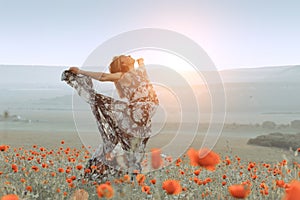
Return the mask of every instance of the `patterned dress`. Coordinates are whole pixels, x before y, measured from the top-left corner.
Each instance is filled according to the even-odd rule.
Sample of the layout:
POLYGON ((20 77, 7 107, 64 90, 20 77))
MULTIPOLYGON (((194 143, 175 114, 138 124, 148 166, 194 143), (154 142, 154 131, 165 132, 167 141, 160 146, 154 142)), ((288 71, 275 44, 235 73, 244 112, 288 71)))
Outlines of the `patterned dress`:
POLYGON ((97 126, 102 138, 103 142, 93 154, 86 167, 90 173, 86 173, 85 177, 92 180, 104 181, 108 175, 113 175, 122 171, 131 173, 135 170, 141 171, 141 162, 144 156, 146 144, 151 134, 151 118, 155 112, 159 102, 157 96, 149 79, 146 70, 144 66, 141 66, 136 69, 130 71, 123 74, 121 78, 115 84, 119 94, 127 99, 127 101, 121 101, 105 95, 97 93, 93 88, 93 84, 90 77, 81 75, 77 75, 67 70, 62 73, 62 80, 64 81, 76 90, 81 97, 90 105, 97 122, 97 126))

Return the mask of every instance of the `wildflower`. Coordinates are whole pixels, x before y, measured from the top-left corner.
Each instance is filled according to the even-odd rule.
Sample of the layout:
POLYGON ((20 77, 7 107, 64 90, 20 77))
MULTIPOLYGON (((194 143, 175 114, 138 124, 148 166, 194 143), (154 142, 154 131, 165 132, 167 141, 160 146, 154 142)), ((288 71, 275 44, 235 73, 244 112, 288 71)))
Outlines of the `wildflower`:
POLYGON ((36 172, 40 171, 39 170, 39 168, 37 166, 33 166, 31 167, 33 171, 34 170, 36 172))
POLYGON ((2 196, 1 200, 19 200, 19 197, 17 195, 13 194, 7 194, 9 195, 2 196))
POLYGON ((243 184, 235 184, 237 185, 232 185, 228 187, 228 189, 232 197, 239 198, 246 198, 250 193, 251 192, 250 189, 249 185, 243 184))
POLYGON ((52 172, 50 173, 52 177, 55 177, 56 175, 56 173, 54 172, 52 172))
POLYGON ((212 179, 208 177, 208 178, 205 179, 205 182, 210 183, 208 182, 212 182, 212 179))
POLYGON ((0 147, 0 151, 4 151, 3 152, 7 151, 8 147, 7 145, 1 145, 0 147))
POLYGON ((42 167, 44 168, 48 168, 48 165, 46 163, 42 163, 42 167))
POLYGON ((80 170, 84 167, 81 165, 77 165, 76 168, 78 170, 80 170))
POLYGON ((15 173, 18 172, 18 166, 16 164, 12 164, 11 167, 12 169, 15 173))
POLYGON ((282 187, 285 187, 285 183, 284 180, 276 180, 276 186, 284 188, 282 187))
POLYGON ((62 139, 61 144, 64 144, 66 142, 63 140, 62 139))
POLYGON ((146 186, 144 186, 140 189, 142 189, 142 192, 144 192, 148 194, 151 194, 150 189, 150 187, 145 185, 146 186))
POLYGON ((179 194, 182 190, 181 186, 179 181, 175 180, 167 180, 163 182, 162 189, 166 191, 167 194, 175 195, 179 194))
POLYGON ((23 178, 20 179, 20 181, 23 183, 27 181, 23 178))
POLYGON ((156 184, 156 179, 151 179, 150 181, 153 185, 156 184))
POLYGON ((27 191, 32 192, 32 187, 31 186, 27 186, 26 189, 27 191))
POLYGON ((151 151, 151 161, 152 167, 153 169, 157 169, 161 166, 163 161, 162 162, 161 154, 161 150, 157 148, 153 148, 151 151))
POLYGON ((190 162, 192 166, 201 166, 211 171, 213 171, 215 170, 215 166, 220 162, 220 156, 214 152, 207 149, 201 149, 198 151, 194 150, 196 149, 190 148, 187 153, 190 159, 190 162))
POLYGON ((136 177, 136 179, 139 185, 143 185, 144 182, 146 178, 144 174, 138 174, 136 177))
POLYGON ((200 173, 201 171, 202 170, 197 169, 199 170, 195 170, 194 173, 197 177, 200 173))
POLYGON ((299 199, 300 193, 300 181, 299 181, 293 180, 295 181, 291 181, 287 186, 285 190, 285 195, 283 199, 286 200, 294 200, 299 199))
POLYGON ((125 176, 124 174, 123 180, 124 182, 128 182, 130 179, 130 177, 127 173, 125 176))
POLYGON ((231 163, 231 161, 228 156, 226 156, 225 161, 226 165, 230 165, 231 163))
POLYGON ((114 193, 114 191, 112 187, 110 186, 112 185, 106 184, 102 184, 98 186, 97 187, 97 191, 98 197, 102 198, 103 197, 104 197, 109 199, 113 197, 114 193))
POLYGON ((58 168, 58 172, 63 173, 64 171, 64 169, 62 168, 58 168))
POLYGON ((72 183, 73 180, 71 178, 67 178, 66 181, 68 183, 72 183))

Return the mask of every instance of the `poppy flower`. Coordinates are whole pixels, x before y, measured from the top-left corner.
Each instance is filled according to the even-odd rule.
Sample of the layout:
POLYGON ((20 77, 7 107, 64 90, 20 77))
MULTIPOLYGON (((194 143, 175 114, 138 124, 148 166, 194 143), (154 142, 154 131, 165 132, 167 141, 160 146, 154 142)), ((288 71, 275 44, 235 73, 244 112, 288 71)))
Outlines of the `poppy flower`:
POLYGON ((97 187, 97 191, 98 197, 102 198, 103 197, 104 197, 109 199, 113 197, 114 193, 114 191, 112 187, 110 186, 112 185, 106 184, 102 184, 98 186, 97 187))
POLYGON ((19 200, 19 197, 17 195, 13 194, 7 194, 9 195, 2 196, 1 200, 19 200))
POLYGON ((175 195, 179 194, 182 190, 181 186, 179 181, 175 180, 167 180, 163 182, 162 189, 166 191, 167 194, 171 195, 175 195))
POLYGON ((31 167, 33 171, 34 170, 36 172, 40 171, 39 170, 39 168, 37 166, 33 166, 31 167))
POLYGON ((124 174, 123 181, 126 182, 130 181, 130 177, 127 173, 125 176, 124 174))
POLYGON ((200 173, 201 171, 202 170, 197 169, 199 170, 195 170, 194 173, 197 177, 200 173))
POLYGON ((251 190, 250 191, 250 186, 246 184, 235 184, 237 185, 232 185, 228 187, 229 193, 230 193, 232 197, 239 198, 245 198, 250 194, 251 190))
POLYGON ((42 163, 42 167, 44 168, 48 168, 48 164, 44 163, 42 163))
POLYGON ((80 170, 84 167, 81 165, 77 165, 76 168, 78 170, 80 170))
POLYGON ((144 182, 146 178, 144 174, 138 174, 136 177, 136 179, 139 185, 143 185, 144 182))
POLYGON ((144 192, 148 194, 151 194, 150 189, 150 187, 145 185, 146 186, 144 186, 140 189, 142 189, 142 192, 144 192))
POLYGON ((1 145, 0 147, 0 151, 4 151, 3 152, 7 151, 8 147, 7 145, 1 145))
POLYGON ((276 180, 276 186, 284 188, 282 187, 285 187, 285 183, 284 180, 276 180))
POLYGON ((284 200, 295 200, 299 199, 300 195, 300 181, 299 181, 293 180, 295 181, 291 181, 287 186, 285 190, 285 195, 283 199, 284 200))
POLYGON ((157 148, 153 148, 152 150, 151 148, 151 161, 152 167, 153 169, 157 169, 162 166, 163 161, 161 157, 161 150, 157 148))
POLYGON ((12 164, 11 167, 14 172, 18 172, 18 166, 16 164, 12 164))
POLYGON ((190 164, 193 166, 201 166, 207 169, 208 170, 213 171, 215 170, 215 166, 220 163, 220 156, 216 153, 210 150, 205 148, 198 151, 192 148, 190 148, 187 153, 190 159, 190 164))
POLYGON ((64 171, 64 169, 62 168, 58 168, 58 172, 63 173, 64 171))
POLYGON ((31 186, 27 186, 26 189, 27 191, 32 192, 32 187, 31 186))

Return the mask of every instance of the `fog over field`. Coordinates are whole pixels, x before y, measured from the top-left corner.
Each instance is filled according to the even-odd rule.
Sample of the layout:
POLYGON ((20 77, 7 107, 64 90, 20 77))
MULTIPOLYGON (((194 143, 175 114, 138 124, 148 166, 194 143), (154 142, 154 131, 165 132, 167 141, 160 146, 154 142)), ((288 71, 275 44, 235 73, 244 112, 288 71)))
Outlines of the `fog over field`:
MULTIPOLYGON (((216 89, 213 91, 221 91, 224 85, 226 97, 226 124, 261 124, 266 121, 272 121, 278 124, 289 124, 291 121, 300 119, 300 112, 299 108, 300 96, 300 66, 276 66, 278 67, 246 68, 219 71, 224 83, 216 82, 212 82, 208 85, 202 84, 187 85, 184 78, 177 74, 155 73, 149 73, 150 79, 156 82, 162 80, 168 83, 168 90, 159 86, 155 85, 161 104, 153 123, 175 123, 180 122, 185 123, 194 122, 195 111, 198 112, 200 117, 200 123, 212 123, 209 121, 212 114, 223 115, 212 110, 215 105, 211 105, 211 88, 216 89), (193 90, 197 90, 196 98, 191 96, 193 90), (198 101, 199 110, 197 111, 197 102, 194 100, 198 101), (184 113, 184 118, 180 115, 184 113)), ((78 118, 74 120, 86 125, 81 126, 87 129, 94 127, 94 121, 88 105, 80 99, 73 89, 60 80, 61 73, 69 67, 63 66, 12 66, 0 65, 0 112, 8 111, 10 116, 16 115, 17 119, 12 122, 8 120, 4 120, 0 121, 0 129, 4 130, 35 129, 74 130, 75 126, 73 117, 78 118), (26 124, 26 120, 30 122, 26 124)), ((97 91, 111 96, 116 96, 112 83, 100 83, 94 82, 97 91)), ((203 75, 208 77, 212 73, 209 71, 202 71, 203 75)))

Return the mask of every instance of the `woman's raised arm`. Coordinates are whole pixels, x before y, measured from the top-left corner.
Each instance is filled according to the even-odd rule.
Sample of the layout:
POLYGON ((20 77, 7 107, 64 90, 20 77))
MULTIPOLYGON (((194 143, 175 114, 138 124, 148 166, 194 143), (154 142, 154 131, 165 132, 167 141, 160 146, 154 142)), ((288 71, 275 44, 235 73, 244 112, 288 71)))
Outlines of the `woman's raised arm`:
POLYGON ((99 81, 110 81, 114 82, 119 80, 121 78, 122 74, 121 72, 113 73, 109 74, 111 73, 98 72, 94 72, 90 71, 81 70, 77 67, 70 67, 69 70, 76 74, 80 74, 91 77, 92 78, 99 81))

